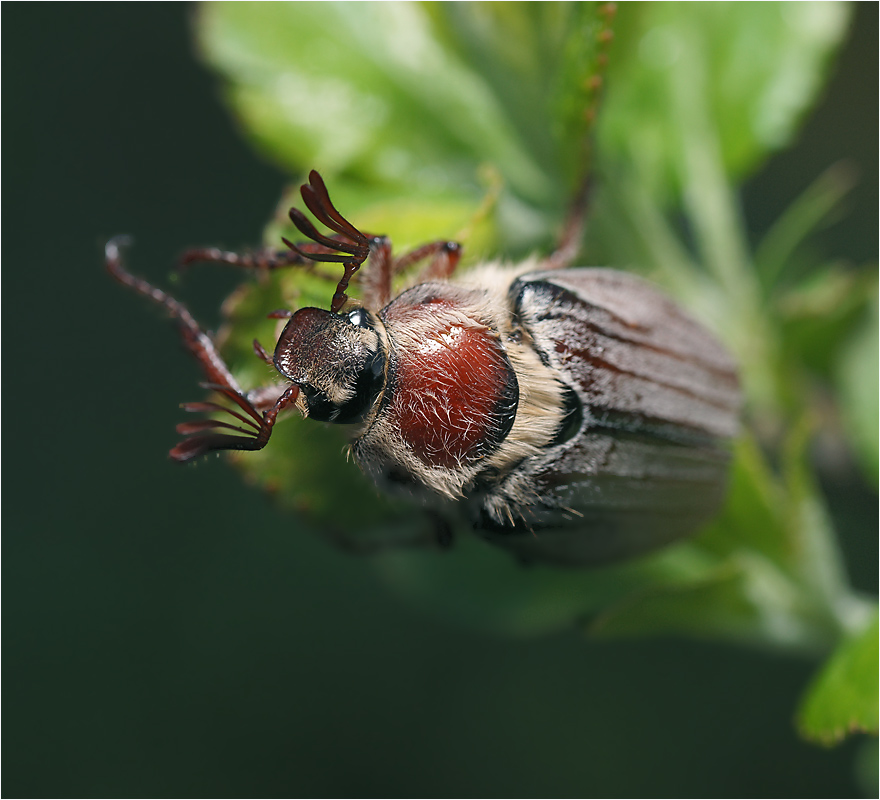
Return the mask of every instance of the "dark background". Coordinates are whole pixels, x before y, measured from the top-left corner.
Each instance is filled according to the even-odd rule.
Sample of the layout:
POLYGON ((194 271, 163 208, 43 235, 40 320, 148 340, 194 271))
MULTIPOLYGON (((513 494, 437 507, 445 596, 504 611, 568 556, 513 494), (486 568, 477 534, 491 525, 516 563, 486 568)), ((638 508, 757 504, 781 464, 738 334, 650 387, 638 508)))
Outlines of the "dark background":
MULTIPOLYGON (((388 592, 365 561, 335 552, 275 509, 219 460, 183 470, 165 460, 182 400, 198 399, 193 364, 180 352, 170 325, 104 276, 100 251, 106 237, 123 231, 137 236, 132 268, 164 284, 174 255, 189 244, 240 245, 256 241, 286 179, 247 149, 220 103, 217 83, 192 56, 188 5, 6 4, 3 16, 3 377, 5 381, 3 471, 4 796, 313 795, 841 796, 860 792, 853 776, 859 741, 828 752, 799 742, 791 725, 791 712, 815 665, 797 658, 677 640, 595 643, 571 633, 525 641, 489 638, 425 616, 388 592)), ((821 237, 825 250, 858 262, 877 258, 877 4, 864 3, 830 88, 795 149, 774 160, 744 191, 752 231, 758 235, 821 170, 842 157, 854 158, 863 173, 848 216, 821 237)), ((831 481, 834 502, 851 510, 851 530, 876 530, 876 496, 847 471, 831 481)), ((234 277, 208 269, 188 277, 182 291, 198 317, 211 322, 234 277)), ((850 548, 857 585, 876 591, 876 542, 850 548)))

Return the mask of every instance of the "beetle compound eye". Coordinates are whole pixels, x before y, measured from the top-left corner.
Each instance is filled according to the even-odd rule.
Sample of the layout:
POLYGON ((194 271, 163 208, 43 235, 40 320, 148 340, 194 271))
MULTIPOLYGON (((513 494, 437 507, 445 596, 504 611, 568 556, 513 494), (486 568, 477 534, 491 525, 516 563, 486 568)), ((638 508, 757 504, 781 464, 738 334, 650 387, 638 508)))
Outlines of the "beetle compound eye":
POLYGON ((349 321, 355 326, 365 328, 370 327, 368 314, 364 309, 359 308, 349 312, 348 317, 349 321))

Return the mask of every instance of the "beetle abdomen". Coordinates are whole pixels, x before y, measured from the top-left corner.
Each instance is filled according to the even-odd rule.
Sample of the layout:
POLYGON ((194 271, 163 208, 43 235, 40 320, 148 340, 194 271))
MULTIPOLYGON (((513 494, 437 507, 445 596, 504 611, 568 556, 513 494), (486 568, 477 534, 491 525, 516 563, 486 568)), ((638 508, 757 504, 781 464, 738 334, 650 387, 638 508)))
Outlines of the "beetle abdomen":
POLYGON ((579 422, 563 439, 523 462, 482 498, 484 534, 530 558, 568 563, 595 563, 651 549, 692 532, 716 513, 723 499, 729 458, 727 440, 737 432, 740 398, 734 361, 712 335, 656 289, 633 275, 604 269, 573 269, 524 275, 509 290, 514 313, 542 360, 569 389, 579 422))

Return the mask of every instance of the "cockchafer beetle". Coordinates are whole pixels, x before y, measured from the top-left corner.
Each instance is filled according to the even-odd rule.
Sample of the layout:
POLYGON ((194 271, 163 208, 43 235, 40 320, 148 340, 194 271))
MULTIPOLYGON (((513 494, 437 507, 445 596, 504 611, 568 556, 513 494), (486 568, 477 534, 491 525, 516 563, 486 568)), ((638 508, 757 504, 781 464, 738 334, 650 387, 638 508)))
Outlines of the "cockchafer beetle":
POLYGON ((740 396, 735 362, 715 337, 654 286, 633 275, 609 269, 568 267, 578 247, 580 209, 574 208, 559 247, 551 256, 514 265, 484 264, 459 277, 455 272, 462 249, 455 242, 437 241, 394 259, 388 238, 363 234, 337 211, 318 172, 300 190, 306 206, 334 234, 322 235, 296 207, 290 210, 291 221, 311 241, 287 244, 287 251, 241 255, 212 250, 188 251, 184 261, 205 260, 268 269, 322 262, 339 262, 344 269, 328 309, 308 308, 271 314, 288 320, 271 355, 255 340, 255 354, 274 366, 284 382, 244 392, 209 337, 180 302, 123 268, 118 238, 106 246, 106 266, 113 277, 161 305, 177 320, 184 343, 201 365, 211 389, 239 407, 237 411, 209 401, 183 405, 190 412, 227 411, 235 422, 206 419, 177 426, 185 437, 169 454, 182 463, 214 450, 259 450, 268 444, 279 413, 291 406, 314 420, 352 425, 351 452, 360 468, 383 489, 416 497, 435 513, 462 512, 480 536, 514 551, 523 559, 568 564, 597 563, 648 551, 693 532, 714 514, 723 500, 729 456, 726 442, 737 433, 740 396), (426 263, 412 287, 392 297, 392 278, 421 262, 426 263), (369 259, 362 278, 362 302, 350 302, 345 292, 353 275, 369 259))

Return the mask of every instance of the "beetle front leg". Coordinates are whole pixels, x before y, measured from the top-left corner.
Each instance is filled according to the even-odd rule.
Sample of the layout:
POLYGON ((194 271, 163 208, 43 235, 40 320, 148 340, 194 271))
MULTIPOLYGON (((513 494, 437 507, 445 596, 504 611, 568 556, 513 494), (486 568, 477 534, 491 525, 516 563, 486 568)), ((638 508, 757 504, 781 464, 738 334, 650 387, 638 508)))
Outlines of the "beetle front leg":
POLYGON ((288 249, 280 250, 269 248, 241 253, 223 250, 219 248, 192 248, 183 252, 178 259, 178 269, 182 270, 196 263, 209 263, 222 264, 247 269, 270 270, 294 266, 302 266, 312 263, 297 253, 288 249))
MULTIPOLYGON (((190 435, 169 451, 169 456, 175 461, 186 462, 209 452, 219 450, 233 450, 254 451, 266 447, 279 412, 296 402, 300 392, 299 386, 290 384, 270 409, 260 415, 243 395, 234 392, 226 387, 207 384, 205 388, 212 388, 236 403, 260 424, 255 425, 234 411, 217 406, 250 425, 253 430, 248 430, 221 421, 209 419, 190 423, 183 423, 177 426, 178 433, 190 435), (246 436, 204 432, 218 428, 236 430, 246 436)), ((192 407, 206 404, 184 404, 185 410, 203 410, 192 407)))
POLYGON ((128 272, 122 264, 120 247, 128 242, 125 236, 109 240, 105 248, 105 262, 108 272, 118 281, 163 307, 177 322, 184 346, 196 358, 209 382, 202 386, 219 393, 240 407, 243 414, 211 401, 182 404, 185 411, 203 413, 226 412, 241 425, 213 419, 207 419, 178 424, 177 431, 187 437, 169 452, 172 459, 183 462, 213 450, 261 450, 267 443, 279 412, 295 402, 299 394, 299 387, 291 385, 282 391, 274 386, 274 399, 264 395, 256 398, 262 407, 268 406, 264 413, 245 395, 209 336, 198 324, 186 307, 169 294, 128 272), (234 431, 234 434, 210 432, 218 429, 234 431))
POLYGON ((286 389, 286 385, 273 384, 269 384, 258 387, 247 392, 245 396, 250 404, 259 411, 263 412, 269 410, 279 399, 286 389))

